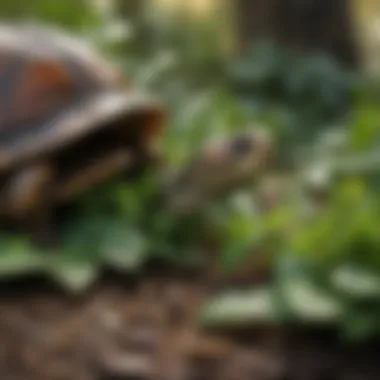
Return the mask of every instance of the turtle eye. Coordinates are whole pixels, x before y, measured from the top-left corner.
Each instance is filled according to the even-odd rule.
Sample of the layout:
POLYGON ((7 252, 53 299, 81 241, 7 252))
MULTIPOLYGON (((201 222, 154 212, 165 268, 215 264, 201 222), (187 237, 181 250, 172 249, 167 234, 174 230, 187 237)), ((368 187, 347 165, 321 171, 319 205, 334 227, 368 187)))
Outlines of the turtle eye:
POLYGON ((238 137, 232 141, 231 147, 231 151, 234 155, 239 156, 243 156, 249 153, 251 153, 255 146, 254 142, 251 139, 246 136, 240 136, 238 137))

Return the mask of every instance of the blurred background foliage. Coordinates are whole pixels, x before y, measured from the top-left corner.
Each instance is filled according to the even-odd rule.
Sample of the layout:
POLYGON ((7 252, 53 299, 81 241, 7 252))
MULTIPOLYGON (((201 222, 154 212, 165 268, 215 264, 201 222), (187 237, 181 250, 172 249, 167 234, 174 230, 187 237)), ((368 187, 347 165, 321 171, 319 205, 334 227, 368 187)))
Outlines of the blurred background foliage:
POLYGON ((276 192, 280 194, 269 211, 261 212, 262 193, 251 189, 241 189, 193 218, 185 220, 172 215, 155 201, 161 184, 160 173, 150 173, 133 183, 115 182, 87 195, 77 203, 77 215, 62 227, 63 245, 54 255, 43 256, 23 238, 18 236, 1 236, 0 275, 16 275, 30 271, 45 271, 75 291, 90 285, 104 264, 120 269, 137 270, 147 257, 156 256, 193 263, 202 260, 206 236, 217 237, 221 270, 233 271, 249 257, 262 254, 263 248, 268 258, 268 281, 262 288, 220 295, 203 309, 202 322, 225 325, 263 319, 267 323, 287 320, 305 323, 339 325, 346 337, 363 338, 379 332, 377 320, 380 315, 380 180, 380 110, 378 106, 378 81, 354 70, 344 68, 328 55, 313 53, 305 56, 294 50, 266 41, 254 44, 243 56, 232 55, 225 42, 225 19, 214 17, 193 18, 183 11, 149 12, 138 2, 119 2, 115 11, 100 12, 90 1, 5 0, 0 3, 0 15, 3 20, 23 19, 44 21, 62 27, 89 39, 121 65, 130 81, 159 95, 169 109, 169 118, 163 141, 167 170, 182 165, 206 139, 230 135, 248 126, 263 125, 275 135, 280 164, 274 175, 285 179, 276 192))
POLYGON ((52 2, 48 2, 44 0, 29 1, 23 0, 19 0, 11 1, 7 0, 2 2, 0 9, 0 18, 4 21, 16 21, 20 20, 41 21, 54 24, 75 31, 94 27, 98 25, 101 21, 98 13, 92 5, 86 0, 73 0, 52 2))

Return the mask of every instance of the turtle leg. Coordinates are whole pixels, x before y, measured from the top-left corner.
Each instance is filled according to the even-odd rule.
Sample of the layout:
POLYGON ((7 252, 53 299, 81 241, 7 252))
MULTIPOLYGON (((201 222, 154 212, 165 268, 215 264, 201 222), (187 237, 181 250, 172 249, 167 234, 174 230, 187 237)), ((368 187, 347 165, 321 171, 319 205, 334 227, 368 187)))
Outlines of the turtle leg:
POLYGON ((25 167, 17 172, 11 179, 7 185, 7 189, 8 211, 12 219, 19 223, 20 227, 28 233, 37 244, 49 245, 53 243, 54 239, 53 228, 51 214, 51 193, 52 171, 49 165, 37 163, 25 167))

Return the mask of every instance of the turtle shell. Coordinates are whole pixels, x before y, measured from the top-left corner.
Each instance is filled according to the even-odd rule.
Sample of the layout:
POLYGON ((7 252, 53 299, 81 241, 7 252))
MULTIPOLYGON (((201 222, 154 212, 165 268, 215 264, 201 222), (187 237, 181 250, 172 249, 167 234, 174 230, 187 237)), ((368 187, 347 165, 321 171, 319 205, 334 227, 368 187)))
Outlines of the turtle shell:
POLYGON ((33 24, 2 24, 0 28, 0 170, 5 171, 29 159, 53 152, 62 147, 84 138, 96 130, 104 128, 113 120, 118 120, 137 113, 144 116, 143 123, 136 124, 126 123, 126 128, 139 128, 137 132, 144 139, 152 139, 161 130, 163 113, 162 107, 155 100, 128 87, 116 67, 103 60, 89 45, 57 29, 33 24))

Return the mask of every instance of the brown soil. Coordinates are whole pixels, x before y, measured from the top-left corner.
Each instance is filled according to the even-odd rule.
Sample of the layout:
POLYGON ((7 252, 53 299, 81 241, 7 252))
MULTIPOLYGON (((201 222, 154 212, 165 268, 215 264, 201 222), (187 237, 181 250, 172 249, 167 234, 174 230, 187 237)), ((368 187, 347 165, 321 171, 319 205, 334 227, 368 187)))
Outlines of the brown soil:
POLYGON ((0 378, 6 380, 16 379, 29 380, 116 380, 120 379, 209 380, 328 380, 332 379, 361 380, 380 379, 380 361, 376 358, 378 350, 374 347, 349 349, 338 345, 338 341, 331 333, 323 332, 314 333, 298 331, 279 332, 262 329, 248 329, 232 331, 200 331, 197 325, 197 312, 210 290, 199 274, 149 269, 139 278, 124 278, 113 273, 105 275, 93 289, 83 296, 69 296, 49 283, 34 279, 26 279, 21 282, 0 285, 0 378))

